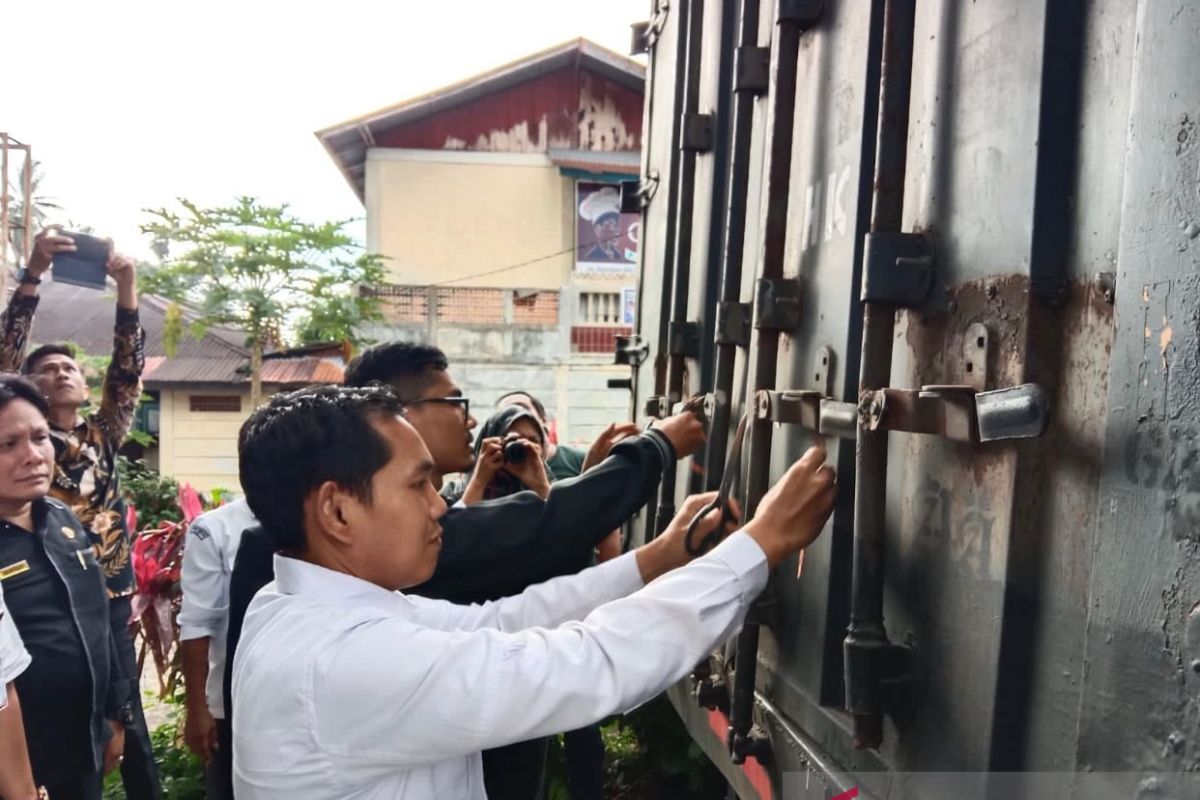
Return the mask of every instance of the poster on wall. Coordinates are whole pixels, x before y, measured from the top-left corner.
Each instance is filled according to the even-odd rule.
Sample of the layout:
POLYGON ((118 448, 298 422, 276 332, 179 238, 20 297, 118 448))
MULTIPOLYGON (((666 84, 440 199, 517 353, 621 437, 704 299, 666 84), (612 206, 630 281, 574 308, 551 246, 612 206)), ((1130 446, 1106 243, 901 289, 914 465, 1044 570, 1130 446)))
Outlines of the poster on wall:
POLYGON ((629 326, 633 326, 636 322, 636 288, 627 287, 622 290, 622 324, 629 326))
POLYGON ((620 188, 611 184, 576 182, 576 214, 577 232, 576 272, 632 274, 636 266, 640 228, 640 215, 636 213, 620 213, 620 188))

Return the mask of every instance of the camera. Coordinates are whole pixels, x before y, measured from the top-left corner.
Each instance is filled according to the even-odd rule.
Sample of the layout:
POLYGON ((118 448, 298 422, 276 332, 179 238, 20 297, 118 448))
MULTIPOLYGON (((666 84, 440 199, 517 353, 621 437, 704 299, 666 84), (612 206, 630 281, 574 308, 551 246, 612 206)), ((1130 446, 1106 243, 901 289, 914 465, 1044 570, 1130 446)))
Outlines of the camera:
POLYGON ((519 465, 524 463, 529 449, 523 439, 514 439, 505 443, 503 449, 505 462, 515 465, 519 465))

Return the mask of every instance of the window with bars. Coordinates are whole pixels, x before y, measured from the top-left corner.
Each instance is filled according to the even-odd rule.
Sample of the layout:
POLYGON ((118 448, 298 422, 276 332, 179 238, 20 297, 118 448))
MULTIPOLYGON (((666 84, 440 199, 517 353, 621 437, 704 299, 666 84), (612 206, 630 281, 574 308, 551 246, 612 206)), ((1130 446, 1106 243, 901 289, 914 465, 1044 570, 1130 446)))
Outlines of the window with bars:
POLYGON ((241 397, 237 395, 189 395, 189 408, 191 412, 224 412, 237 413, 241 412, 241 397))

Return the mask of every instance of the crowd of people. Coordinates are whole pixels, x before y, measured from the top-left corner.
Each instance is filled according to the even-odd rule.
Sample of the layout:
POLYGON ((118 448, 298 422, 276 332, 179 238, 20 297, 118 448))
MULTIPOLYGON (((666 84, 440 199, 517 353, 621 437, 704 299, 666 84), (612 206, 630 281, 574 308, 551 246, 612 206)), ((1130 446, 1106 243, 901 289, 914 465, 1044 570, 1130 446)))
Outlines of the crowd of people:
MULTIPOLYGON (((572 798, 603 798, 604 755, 598 722, 658 695, 738 629, 771 568, 818 537, 832 508, 836 479, 820 448, 811 448, 766 495, 748 523, 718 508, 691 525, 716 495, 691 496, 659 537, 636 549, 621 542, 621 527, 653 496, 665 467, 700 450, 706 432, 690 410, 639 427, 611 424, 586 452, 554 442, 543 403, 524 390, 506 394, 480 427, 441 350, 428 345, 396 342, 369 348, 350 363, 342 386, 315 386, 274 396, 247 419, 237 441, 243 498, 198 517, 186 532, 179 620, 186 701, 185 740, 205 763, 209 798, 541 798, 549 737, 563 732, 572 798), (724 541, 698 558, 691 554, 718 529, 724 541)), ((162 797, 142 710, 129 623, 133 587, 129 530, 114 461, 139 400, 144 334, 138 321, 135 264, 114 252, 106 266, 118 289, 113 354, 97 408, 90 409, 85 379, 69 348, 50 344, 25 354, 40 281, 70 238, 41 234, 0 325, 0 679, 0 798, 100 798, 103 776, 119 766, 129 800, 162 797)))

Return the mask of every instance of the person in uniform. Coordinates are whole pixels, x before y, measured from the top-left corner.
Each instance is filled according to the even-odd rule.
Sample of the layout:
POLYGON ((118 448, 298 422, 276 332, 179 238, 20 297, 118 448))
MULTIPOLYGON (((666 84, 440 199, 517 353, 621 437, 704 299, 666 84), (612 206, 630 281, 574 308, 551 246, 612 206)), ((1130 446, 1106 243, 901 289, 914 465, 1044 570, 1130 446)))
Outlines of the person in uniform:
POLYGON ((48 496, 54 471, 54 451, 47 417, 48 405, 41 391, 23 377, 0 375, 0 576, 7 608, 30 656, 29 665, 15 680, 34 779, 56 800, 99 800, 103 775, 121 763, 125 728, 135 684, 117 656, 103 574, 87 532, 65 504, 48 496))
MULTIPOLYGON (((130 258, 111 251, 105 268, 116 285, 116 309, 112 357, 104 377, 99 407, 84 415, 90 400, 84 374, 69 345, 47 344, 24 357, 39 300, 37 288, 50 269, 54 255, 75 250, 73 240, 50 227, 37 236, 27 267, 19 273, 19 284, 0 320, 0 370, 27 374, 48 400, 51 438, 55 454, 55 467, 50 494, 74 511, 94 544, 110 600, 110 619, 124 671, 137 673, 135 650, 129 628, 132 598, 136 588, 131 558, 131 532, 126 529, 125 507, 116 470, 116 455, 130 429, 141 393, 145 335, 139 321, 135 262, 130 258)), ((162 792, 139 695, 135 693, 126 722, 126 758, 120 766, 128 800, 160 800, 162 792)))

